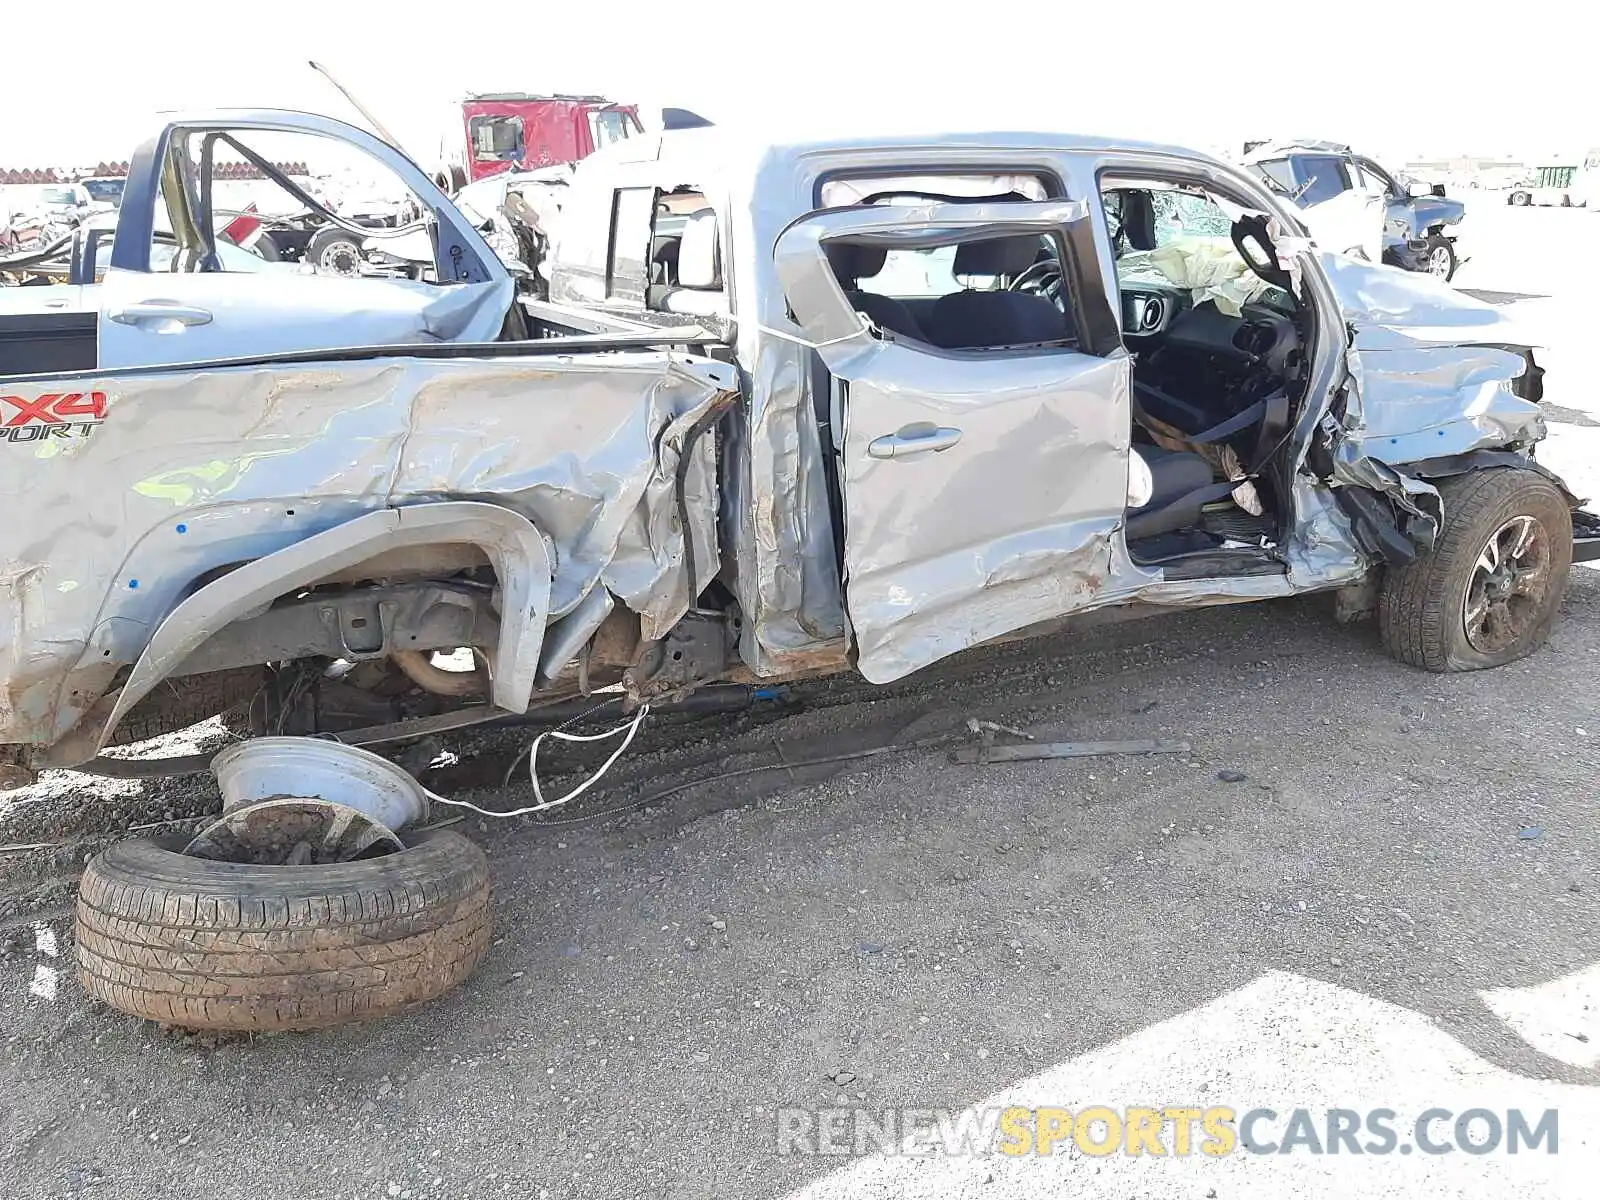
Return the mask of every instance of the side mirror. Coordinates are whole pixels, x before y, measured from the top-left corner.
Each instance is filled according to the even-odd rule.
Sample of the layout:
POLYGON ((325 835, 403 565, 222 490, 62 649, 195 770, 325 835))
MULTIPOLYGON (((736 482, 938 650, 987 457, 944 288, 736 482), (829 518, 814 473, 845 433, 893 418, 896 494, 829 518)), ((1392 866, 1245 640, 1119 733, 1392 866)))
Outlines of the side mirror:
POLYGON ((681 287, 702 290, 720 290, 723 285, 718 239, 717 217, 714 211, 707 210, 691 215, 688 219, 681 238, 678 262, 678 280, 681 287))

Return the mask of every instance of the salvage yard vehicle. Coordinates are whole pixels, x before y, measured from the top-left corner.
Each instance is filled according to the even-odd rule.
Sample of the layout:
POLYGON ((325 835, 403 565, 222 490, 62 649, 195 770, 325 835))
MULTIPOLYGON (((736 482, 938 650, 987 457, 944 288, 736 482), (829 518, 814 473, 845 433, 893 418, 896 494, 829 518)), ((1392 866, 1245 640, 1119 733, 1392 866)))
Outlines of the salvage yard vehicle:
POLYGON ((13 294, 0 288, 0 375, 97 368, 111 369, 231 357, 389 343, 493 340, 512 312, 513 284, 502 268, 485 275, 457 239, 481 243, 465 218, 398 151, 363 131, 308 114, 284 114, 282 120, 245 112, 221 122, 174 122, 138 150, 113 227, 79 229, 48 258, 64 283, 13 294), (389 277, 324 278, 245 250, 223 235, 244 228, 237 211, 219 212, 207 170, 224 150, 252 163, 271 182, 314 215, 317 230, 339 232, 354 244, 404 242, 420 231, 430 238, 430 281, 389 277), (265 135, 336 136, 341 148, 370 158, 374 169, 420 178, 438 207, 419 205, 421 220, 383 228, 346 219, 325 206, 294 178, 233 136, 241 128, 265 135), (197 181, 192 191, 165 193, 162 172, 169 168, 197 181))
POLYGON ((1370 158, 1355 154, 1348 146, 1332 142, 1304 141, 1262 144, 1246 155, 1246 165, 1293 200, 1302 210, 1302 217, 1322 246, 1416 272, 1424 272, 1446 281, 1452 279, 1461 261, 1453 228, 1464 218, 1465 204, 1446 195, 1442 184, 1429 185, 1392 174, 1370 158))
POLYGON ((1596 178, 1600 176, 1600 149, 1592 149, 1583 156, 1581 167, 1574 158, 1570 163, 1541 166, 1528 180, 1511 188, 1507 195, 1507 203, 1513 206, 1536 206, 1579 207, 1587 206, 1593 193, 1596 178))
POLYGON ((452 139, 446 139, 436 180, 444 190, 453 191, 505 171, 533 169, 576 162, 603 147, 643 132, 636 106, 615 103, 599 95, 533 95, 525 93, 486 93, 469 95, 460 106, 461 127, 452 139))
MULTIPOLYGON (((367 746, 507 716, 603 689, 637 711, 716 681, 770 681, 848 671, 885 684, 973 646, 1060 627, 1101 611, 1153 612, 1329 591, 1345 618, 1376 614, 1383 642, 1403 662, 1442 673, 1496 666, 1532 653, 1550 633, 1574 557, 1600 554, 1600 527, 1537 460, 1542 370, 1495 309, 1426 280, 1316 250, 1293 209, 1250 173, 1178 148, 1038 133, 747 146, 710 129, 628 138, 574 171, 551 253, 549 300, 518 299, 492 250, 412 163, 393 164, 432 218, 439 279, 501 338, 373 345, 366 316, 318 312, 350 345, 274 354, 246 351, 242 330, 132 368, 108 363, 0 380, 0 493, 10 518, 0 533, 0 767, 13 785, 48 767, 127 772, 107 748, 222 713, 239 733, 320 734, 367 746)), ((343 826, 332 816, 283 855, 222 861, 135 839, 88 865, 78 913, 80 972, 90 993, 124 1010, 179 1024, 248 1029, 307 1028, 428 999, 466 976, 488 943, 484 860, 466 839, 433 832, 378 858, 343 861, 343 826)), ((282 281, 220 272, 205 205, 208 140, 293 128, 393 153, 360 130, 304 114, 243 113, 174 122, 135 157, 128 190, 104 287, 121 304, 216 307, 218 326, 282 281), (181 271, 150 277, 146 177, 168 177, 181 271)), ((197 327, 177 313, 165 328, 101 324, 105 332, 182 343, 197 327)))

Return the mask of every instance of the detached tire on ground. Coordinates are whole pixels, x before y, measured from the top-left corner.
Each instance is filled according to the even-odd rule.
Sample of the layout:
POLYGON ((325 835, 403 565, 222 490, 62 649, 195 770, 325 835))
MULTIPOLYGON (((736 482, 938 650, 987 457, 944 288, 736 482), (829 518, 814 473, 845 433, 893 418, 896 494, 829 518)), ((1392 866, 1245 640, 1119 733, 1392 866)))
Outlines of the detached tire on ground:
POLYGON ((1378 608, 1380 631, 1389 651, 1403 662, 1435 672, 1455 672, 1498 666, 1529 655, 1546 641, 1565 593, 1573 555, 1571 513, 1563 492, 1545 476, 1533 470, 1507 468, 1481 470, 1441 482, 1444 522, 1435 549, 1414 563, 1387 571, 1378 608))
POLYGON ((465 980, 483 958, 490 941, 489 872, 483 850, 455 832, 437 831, 419 836, 401 852, 369 860, 325 865, 268 867, 219 862, 183 855, 142 839, 116 844, 90 861, 80 884, 75 926, 79 978, 90 995, 125 1013, 184 1028, 257 1032, 312 1029, 389 1014, 438 997, 465 980))

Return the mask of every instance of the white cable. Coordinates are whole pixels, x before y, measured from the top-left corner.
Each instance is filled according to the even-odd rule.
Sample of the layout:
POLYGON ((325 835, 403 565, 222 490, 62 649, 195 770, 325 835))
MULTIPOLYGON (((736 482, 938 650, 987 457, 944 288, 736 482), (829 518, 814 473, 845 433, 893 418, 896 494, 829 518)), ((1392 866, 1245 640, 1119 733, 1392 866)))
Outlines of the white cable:
POLYGON ((529 773, 537 804, 510 811, 490 811, 465 801, 448 798, 424 789, 432 800, 448 805, 467 809, 488 817, 513 818, 561 806, 576 798, 599 781, 630 746, 650 709, 645 703, 631 720, 604 732, 590 735, 571 734, 559 729, 548 730, 538 735, 529 748, 529 773), (537 757, 540 744, 549 736, 569 742, 584 743, 601 741, 625 732, 626 736, 618 747, 591 776, 563 797, 546 801, 537 773, 537 757))

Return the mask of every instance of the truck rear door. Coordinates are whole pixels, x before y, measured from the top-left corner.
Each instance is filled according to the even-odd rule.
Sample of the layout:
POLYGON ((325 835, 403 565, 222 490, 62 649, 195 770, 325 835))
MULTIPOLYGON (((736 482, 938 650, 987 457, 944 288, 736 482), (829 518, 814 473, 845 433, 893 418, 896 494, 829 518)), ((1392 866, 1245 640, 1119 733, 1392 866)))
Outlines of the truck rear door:
POLYGON ((1130 429, 1129 366, 1098 269, 1086 206, 1049 199, 822 210, 795 221, 775 243, 776 265, 793 318, 832 375, 845 532, 846 601, 863 676, 886 683, 957 651, 1091 603, 1102 590, 1126 505, 1130 429))

